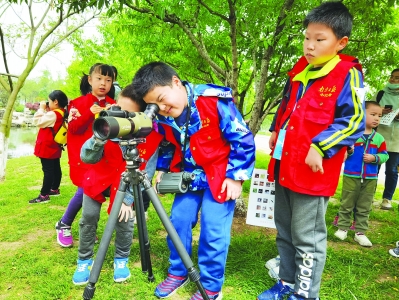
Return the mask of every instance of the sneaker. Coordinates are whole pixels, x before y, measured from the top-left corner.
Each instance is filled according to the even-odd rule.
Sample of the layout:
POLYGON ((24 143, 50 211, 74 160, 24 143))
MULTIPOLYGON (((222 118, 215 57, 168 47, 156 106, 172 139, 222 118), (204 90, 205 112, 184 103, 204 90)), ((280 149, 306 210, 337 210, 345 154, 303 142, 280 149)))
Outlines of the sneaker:
POLYGON ((71 226, 69 226, 61 222, 61 220, 55 224, 56 234, 57 232, 57 240, 58 244, 62 247, 72 247, 73 245, 73 238, 71 232, 71 226))
POLYGON ((279 266, 278 266, 274 268, 273 268, 268 271, 269 276, 274 279, 278 280, 280 279, 279 274, 279 266))
POLYGON ((381 204, 380 208, 384 210, 392 210, 392 208, 391 201, 385 198, 384 198, 381 204))
POLYGON ((58 189, 55 190, 51 189, 50 190, 49 195, 52 196, 58 196, 62 195, 60 194, 60 190, 58 189))
POLYGON ((338 221, 339 217, 340 216, 336 215, 332 223, 333 226, 338 226, 338 221))
MULTIPOLYGON (((290 295, 287 299, 288 300, 304 300, 309 298, 304 298, 304 297, 298 294, 294 293, 290 295)), ((319 298, 313 298, 311 299, 320 300, 320 298, 319 298)))
POLYGON ((268 290, 265 291, 261 294, 257 296, 257 300, 271 300, 269 299, 278 300, 283 299, 285 296, 290 294, 294 292, 295 291, 288 286, 283 284, 281 280, 279 280, 275 285, 268 290))
POLYGON ((127 265, 128 261, 128 258, 115 258, 114 261, 114 281, 117 282, 123 282, 127 280, 131 276, 130 271, 127 265))
MULTIPOLYGON (((212 300, 220 300, 224 297, 223 296, 221 291, 217 293, 213 293, 205 289, 206 294, 207 294, 209 299, 212 300)), ((203 298, 200 292, 201 291, 197 291, 190 299, 191 300, 203 300, 203 298)))
POLYGON ((42 203, 46 203, 50 201, 49 195, 42 196, 44 195, 39 194, 39 196, 29 201, 29 204, 42 203))
POLYGON ((335 236, 341 240, 345 240, 347 237, 347 232, 346 230, 338 229, 334 234, 335 236))
POLYGON ((351 227, 348 229, 354 231, 356 230, 356 221, 353 221, 351 227))
POLYGON ((189 278, 187 277, 180 277, 169 274, 168 274, 167 278, 157 286, 154 294, 159 298, 166 298, 171 296, 176 293, 176 292, 179 288, 183 287, 189 282, 189 278))
POLYGON ((399 246, 397 247, 389 250, 389 254, 395 257, 399 258, 399 246))
POLYGON ((265 267, 269 270, 277 267, 280 265, 280 257, 279 255, 277 256, 276 257, 269 260, 265 263, 265 267))
POLYGON ((77 268, 73 276, 72 282, 76 285, 82 285, 87 284, 89 280, 90 272, 93 263, 93 259, 82 260, 78 259, 77 264, 77 268))
POLYGON ((354 240, 362 246, 367 247, 371 247, 372 245, 372 244, 368 238, 362 233, 356 233, 354 239, 354 240))

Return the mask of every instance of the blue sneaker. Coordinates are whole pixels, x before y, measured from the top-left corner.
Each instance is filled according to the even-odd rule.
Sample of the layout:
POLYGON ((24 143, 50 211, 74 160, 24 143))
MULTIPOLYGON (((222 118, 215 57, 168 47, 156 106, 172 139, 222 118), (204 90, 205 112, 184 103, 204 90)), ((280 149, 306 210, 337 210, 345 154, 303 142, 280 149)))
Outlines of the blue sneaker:
POLYGON ((90 274, 91 267, 93 263, 93 259, 82 260, 78 259, 77 264, 77 268, 73 276, 72 282, 76 285, 83 285, 88 283, 90 274))
MULTIPOLYGON (((305 300, 309 298, 305 298, 302 296, 294 293, 290 295, 287 299, 288 300, 305 300)), ((315 300, 320 300, 320 298, 315 298, 315 300)))
POLYGON ((167 278, 161 283, 157 286, 154 294, 159 298, 166 298, 171 296, 176 293, 176 291, 180 288, 184 286, 189 282, 189 278, 187 277, 181 279, 180 280, 178 276, 174 276, 170 274, 168 274, 167 278))
POLYGON ((294 290, 290 288, 291 287, 285 285, 279 280, 274 286, 267 290, 262 293, 263 294, 258 295, 257 300, 281 300, 286 296, 290 294, 294 293, 294 290))
POLYGON ((115 258, 114 261, 114 281, 117 282, 123 282, 127 280, 131 276, 130 271, 127 265, 128 261, 128 258, 115 258))

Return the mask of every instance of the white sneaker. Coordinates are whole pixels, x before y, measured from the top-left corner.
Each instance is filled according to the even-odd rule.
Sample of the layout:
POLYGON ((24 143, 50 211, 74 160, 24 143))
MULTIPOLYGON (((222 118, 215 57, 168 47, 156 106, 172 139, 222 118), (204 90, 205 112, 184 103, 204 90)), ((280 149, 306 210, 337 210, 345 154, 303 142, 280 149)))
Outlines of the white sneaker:
POLYGON ((269 269, 268 273, 271 278, 278 280, 280 280, 279 273, 279 266, 277 266, 277 267, 269 269))
POLYGON ((360 234, 356 233, 354 239, 354 240, 362 246, 367 247, 371 247, 372 245, 372 244, 368 238, 364 234, 360 234))
POLYGON ((347 237, 347 231, 345 230, 338 229, 334 234, 335 236, 341 240, 345 240, 347 237))
POLYGON ((278 254, 278 256, 269 260, 265 263, 265 267, 269 270, 270 270, 279 266, 280 264, 280 257, 278 254))
POLYGON ((380 208, 384 210, 392 210, 392 207, 391 200, 386 199, 384 198, 381 204, 380 208))

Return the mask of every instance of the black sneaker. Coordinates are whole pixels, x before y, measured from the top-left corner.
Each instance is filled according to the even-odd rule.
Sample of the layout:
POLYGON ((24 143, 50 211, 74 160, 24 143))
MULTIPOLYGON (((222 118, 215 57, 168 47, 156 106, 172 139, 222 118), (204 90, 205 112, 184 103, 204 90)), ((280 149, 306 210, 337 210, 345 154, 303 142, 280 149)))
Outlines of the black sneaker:
POLYGON ((50 188, 49 196, 59 196, 60 194, 60 190, 58 189, 55 190, 51 189, 50 188))
POLYGON ((29 204, 42 203, 46 203, 50 201, 49 195, 46 195, 44 196, 40 194, 39 195, 38 197, 33 199, 29 201, 29 204))

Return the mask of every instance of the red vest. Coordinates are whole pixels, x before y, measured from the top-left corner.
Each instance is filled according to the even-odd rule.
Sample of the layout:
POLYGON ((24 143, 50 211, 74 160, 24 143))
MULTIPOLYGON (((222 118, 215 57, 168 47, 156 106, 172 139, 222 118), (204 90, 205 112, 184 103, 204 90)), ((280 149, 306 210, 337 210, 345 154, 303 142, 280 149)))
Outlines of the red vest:
MULTIPOLYGON (((63 115, 55 110, 53 111, 56 115, 56 121, 53 127, 40 128, 38 134, 34 150, 34 155, 41 158, 54 159, 61 157, 62 150, 59 144, 54 141, 54 136, 53 132, 56 133, 60 127, 63 121, 63 115)), ((61 110, 65 113, 64 109, 61 110)))
POLYGON ((120 176, 125 169, 126 163, 123 158, 121 148, 117 142, 108 141, 104 146, 103 156, 99 162, 92 164, 84 175, 83 185, 84 193, 93 199, 101 203, 105 202, 105 197, 101 194, 116 181, 119 183, 120 179, 120 176))
MULTIPOLYGON (((70 169, 70 178, 74 185, 82 187, 85 173, 90 167, 90 165, 83 163, 80 158, 80 151, 83 144, 93 135, 92 126, 95 117, 90 110, 90 107, 99 100, 91 93, 71 101, 69 105, 69 111, 73 108, 77 109, 81 115, 81 116, 68 123, 67 139, 68 141, 67 146, 70 169)), ((107 96, 105 99, 108 104, 115 104, 114 100, 107 96)))
MULTIPOLYGON (((345 78, 351 68, 355 67, 361 70, 360 65, 353 62, 353 58, 348 56, 340 55, 341 59, 346 59, 340 61, 331 72, 324 77, 318 79, 310 86, 301 99, 297 102, 297 95, 301 82, 292 80, 294 76, 304 70, 307 65, 302 57, 289 74, 291 79, 291 88, 289 101, 284 110, 279 110, 280 114, 276 117, 276 131, 278 133, 285 120, 289 120, 282 152, 282 158, 280 162, 279 183, 283 186, 298 193, 317 196, 330 196, 334 194, 337 186, 342 164, 344 160, 345 148, 342 149, 332 157, 327 159, 323 159, 323 163, 324 175, 319 172, 314 173, 304 162, 312 142, 312 138, 330 126, 334 120, 336 102, 345 82, 345 78), (326 93, 326 88, 331 90, 326 93)), ((275 161, 272 157, 268 168, 269 180, 274 180, 274 167, 275 161)))
MULTIPOLYGON (((216 201, 221 203, 225 202, 227 192, 221 193, 221 187, 226 177, 226 173, 230 148, 229 143, 224 139, 219 126, 219 119, 217 107, 218 97, 209 97, 199 96, 196 101, 196 105, 199 113, 202 126, 199 130, 190 137, 190 147, 191 153, 196 163, 204 169, 212 195, 216 201)), ((170 126, 162 125, 165 130, 165 135, 166 139, 176 146, 175 154, 170 167, 170 172, 179 172, 182 159, 181 145, 176 141, 170 126)))

